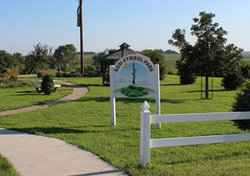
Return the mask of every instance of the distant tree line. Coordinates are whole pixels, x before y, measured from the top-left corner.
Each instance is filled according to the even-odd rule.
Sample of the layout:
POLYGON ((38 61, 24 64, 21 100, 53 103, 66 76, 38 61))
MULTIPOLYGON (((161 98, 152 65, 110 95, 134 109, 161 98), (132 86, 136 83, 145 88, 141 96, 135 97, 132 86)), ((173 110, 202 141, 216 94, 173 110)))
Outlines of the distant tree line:
POLYGON ((64 71, 70 68, 71 69, 78 69, 79 71, 79 63, 78 56, 76 52, 76 47, 72 44, 70 44, 62 45, 55 49, 54 53, 52 53, 52 48, 47 45, 42 45, 41 43, 37 43, 39 44, 34 45, 34 49, 29 52, 27 56, 23 56, 21 55, 23 54, 19 53, 10 54, 3 50, 0 50, 0 73, 4 73, 9 69, 17 69, 23 74, 29 74, 36 73, 43 70, 48 70, 52 69, 53 70, 64 71))
POLYGON ((155 51, 156 51, 163 54, 179 54, 179 53, 173 50, 168 49, 168 50, 163 51, 162 49, 155 49, 155 51))

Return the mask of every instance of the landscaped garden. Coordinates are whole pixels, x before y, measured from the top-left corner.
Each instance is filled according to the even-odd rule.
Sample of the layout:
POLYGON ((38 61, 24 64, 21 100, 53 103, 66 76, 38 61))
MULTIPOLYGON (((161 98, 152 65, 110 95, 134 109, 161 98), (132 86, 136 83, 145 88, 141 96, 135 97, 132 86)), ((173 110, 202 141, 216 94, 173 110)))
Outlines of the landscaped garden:
MULTIPOLYGON (((154 99, 129 98, 125 99, 119 98, 116 103, 117 119, 117 126, 111 126, 110 103, 110 91, 108 86, 101 86, 102 81, 100 77, 92 78, 82 77, 80 78, 62 78, 75 83, 88 86, 89 93, 82 98, 70 103, 63 104, 40 110, 29 112, 4 116, 0 116, 0 127, 42 135, 60 139, 90 151, 98 155, 102 158, 130 175, 250 175, 250 141, 244 142, 236 142, 217 144, 211 144, 188 146, 151 149, 151 164, 140 169, 139 161, 140 149, 140 117, 141 105, 145 99, 151 106, 150 111, 154 114, 156 109, 154 99)), ((179 76, 173 75, 168 75, 165 79, 161 81, 161 104, 162 114, 196 113, 215 112, 226 112, 231 111, 235 96, 237 91, 225 91, 221 84, 221 78, 214 78, 213 85, 214 94, 213 99, 201 99, 200 84, 201 86, 200 78, 197 78, 196 84, 186 85, 179 84, 179 76)), ((168 124, 162 124, 162 129, 157 129, 153 124, 151 134, 152 138, 210 135, 217 134, 242 133, 246 133, 250 130, 241 130, 231 121, 219 121, 215 122, 178 123, 168 124)), ((15 103, 16 99, 10 97, 15 97, 30 104, 37 104, 28 98, 40 95, 33 95, 34 87, 17 87, 11 88, 1 89, 1 96, 3 96, 2 92, 6 91, 9 107, 15 103), (27 91, 26 93, 19 93, 27 91)), ((49 97, 58 96, 59 92, 49 96, 41 95, 42 99, 37 102, 46 101, 43 97, 49 97)), ((18 108, 18 106, 13 106, 13 108, 18 108)), ((3 107, 0 111, 4 111, 3 107)), ((60 97, 53 97, 56 99, 60 97)))

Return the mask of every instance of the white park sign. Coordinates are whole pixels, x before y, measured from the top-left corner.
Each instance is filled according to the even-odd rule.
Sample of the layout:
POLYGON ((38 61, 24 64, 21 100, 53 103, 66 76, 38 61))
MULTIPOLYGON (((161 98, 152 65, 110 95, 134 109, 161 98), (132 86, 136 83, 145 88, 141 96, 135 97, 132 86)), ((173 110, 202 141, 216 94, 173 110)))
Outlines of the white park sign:
POLYGON ((148 98, 148 97, 156 99, 156 114, 160 114, 160 99, 159 76, 159 64, 154 65, 150 60, 150 59, 140 54, 130 54, 132 55, 127 55, 118 60, 115 65, 110 65, 110 86, 111 108, 111 116, 112 126, 116 125, 116 117, 115 98, 118 97, 126 98, 130 97, 139 98, 148 98))

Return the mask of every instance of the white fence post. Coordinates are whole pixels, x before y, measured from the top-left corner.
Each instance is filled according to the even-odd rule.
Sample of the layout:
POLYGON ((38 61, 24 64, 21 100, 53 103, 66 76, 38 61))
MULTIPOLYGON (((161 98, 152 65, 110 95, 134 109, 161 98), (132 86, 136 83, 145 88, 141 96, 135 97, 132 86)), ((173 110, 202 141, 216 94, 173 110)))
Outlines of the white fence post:
POLYGON ((148 110, 150 107, 147 101, 145 101, 142 105, 143 110, 141 112, 141 121, 140 138, 140 163, 141 167, 145 164, 149 164, 150 160, 150 126, 150 118, 151 112, 148 110))

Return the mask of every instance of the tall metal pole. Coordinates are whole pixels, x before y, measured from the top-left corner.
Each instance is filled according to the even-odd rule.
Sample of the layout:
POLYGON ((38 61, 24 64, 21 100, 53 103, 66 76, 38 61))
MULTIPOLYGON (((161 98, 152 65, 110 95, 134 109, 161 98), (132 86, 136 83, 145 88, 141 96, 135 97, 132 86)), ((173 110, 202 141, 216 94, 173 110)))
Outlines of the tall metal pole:
POLYGON ((83 25, 82 10, 82 0, 79 0, 78 15, 78 26, 80 26, 80 39, 81 55, 81 64, 80 62, 81 66, 81 70, 80 72, 83 76, 84 74, 84 58, 83 43, 83 25))

